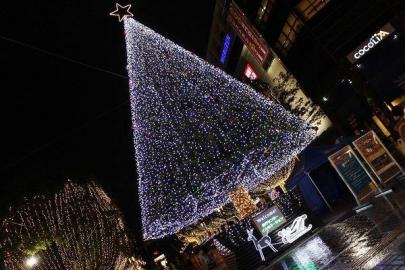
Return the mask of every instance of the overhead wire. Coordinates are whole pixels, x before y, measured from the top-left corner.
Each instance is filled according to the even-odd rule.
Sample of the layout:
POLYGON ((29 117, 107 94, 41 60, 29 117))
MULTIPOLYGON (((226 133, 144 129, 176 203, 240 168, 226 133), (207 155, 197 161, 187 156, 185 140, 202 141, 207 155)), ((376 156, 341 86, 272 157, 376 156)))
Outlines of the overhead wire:
MULTIPOLYGON (((20 158, 15 161, 13 161, 0 168, 0 173, 12 167, 16 166, 21 162, 41 151, 53 145, 58 142, 65 137, 69 136, 80 130, 81 130, 88 126, 94 122, 102 118, 111 113, 115 112, 124 105, 129 103, 129 97, 115 106, 99 114, 92 119, 78 126, 74 127, 69 131, 59 135, 45 143, 39 146, 20 158)), ((85 63, 69 57, 40 48, 24 42, 1 35, 0 34, 0 39, 7 41, 11 43, 19 45, 25 48, 33 50, 41 53, 55 58, 61 60, 79 65, 83 67, 97 71, 123 79, 128 79, 128 76, 123 75, 109 70, 85 63)))

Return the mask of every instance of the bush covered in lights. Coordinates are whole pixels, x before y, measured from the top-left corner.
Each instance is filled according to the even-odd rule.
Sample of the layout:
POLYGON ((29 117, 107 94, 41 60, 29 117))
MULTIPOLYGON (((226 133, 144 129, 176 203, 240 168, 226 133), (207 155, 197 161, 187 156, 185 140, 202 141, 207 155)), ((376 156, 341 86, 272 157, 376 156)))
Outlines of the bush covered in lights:
POLYGON ((125 22, 134 138, 139 179, 139 188, 144 236, 146 238, 158 238, 168 234, 172 234, 223 205, 229 201, 228 193, 239 185, 249 189, 266 180, 275 172, 286 164, 312 140, 315 134, 306 124, 279 105, 275 104, 256 93, 248 86, 236 80, 134 20, 127 17, 125 22))
POLYGON ((26 201, 23 205, 11 208, 10 212, 3 222, 0 231, 0 253, 4 260, 5 268, 11 270, 21 270, 31 268, 41 270, 74 269, 90 269, 109 270, 132 269, 139 270, 143 264, 142 260, 132 257, 131 250, 131 243, 126 235, 124 225, 119 211, 111 202, 109 197, 99 187, 92 183, 84 186, 77 185, 69 181, 62 190, 52 196, 38 196, 26 201))

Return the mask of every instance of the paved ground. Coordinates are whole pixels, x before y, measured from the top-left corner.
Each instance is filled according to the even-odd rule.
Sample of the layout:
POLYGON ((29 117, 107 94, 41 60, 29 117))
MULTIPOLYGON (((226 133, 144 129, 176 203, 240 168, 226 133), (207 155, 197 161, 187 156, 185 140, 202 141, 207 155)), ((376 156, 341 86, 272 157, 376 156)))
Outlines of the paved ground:
POLYGON ((335 270, 342 269, 405 269, 405 185, 403 181, 395 186, 397 187, 395 192, 382 197, 378 198, 373 201, 374 207, 344 220, 327 225, 318 232, 310 237, 266 268, 266 270, 291 269, 331 269, 335 270))

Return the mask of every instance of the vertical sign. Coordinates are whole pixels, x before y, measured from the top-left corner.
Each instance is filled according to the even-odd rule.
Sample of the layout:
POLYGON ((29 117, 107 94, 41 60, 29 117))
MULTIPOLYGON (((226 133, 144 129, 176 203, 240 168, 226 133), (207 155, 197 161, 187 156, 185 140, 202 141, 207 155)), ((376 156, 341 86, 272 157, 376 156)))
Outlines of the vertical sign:
POLYGON ((259 63, 263 64, 267 58, 269 52, 269 48, 266 41, 249 21, 244 14, 234 2, 231 2, 228 15, 227 20, 237 34, 250 51, 259 62, 259 63))
POLYGON ((376 135, 374 131, 370 131, 354 141, 353 140, 353 144, 381 182, 385 183, 392 179, 396 176, 402 172, 402 169, 382 143, 378 136, 376 135))
POLYGON ((378 189, 373 179, 361 162, 354 151, 350 146, 345 146, 337 152, 332 155, 328 158, 330 162, 349 189, 355 198, 357 203, 361 204, 367 201, 369 197, 373 195, 378 189))

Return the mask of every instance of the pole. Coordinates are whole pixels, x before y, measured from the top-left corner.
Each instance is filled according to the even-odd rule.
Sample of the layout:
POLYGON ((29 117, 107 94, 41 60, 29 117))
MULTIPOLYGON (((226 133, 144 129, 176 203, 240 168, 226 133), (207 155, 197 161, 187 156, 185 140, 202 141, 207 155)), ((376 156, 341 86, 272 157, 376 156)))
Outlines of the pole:
POLYGON ((334 213, 334 211, 326 199, 323 195, 322 193, 318 187, 315 183, 311 176, 309 172, 305 172, 305 173, 308 177, 318 192, 325 203, 331 212, 334 213))

